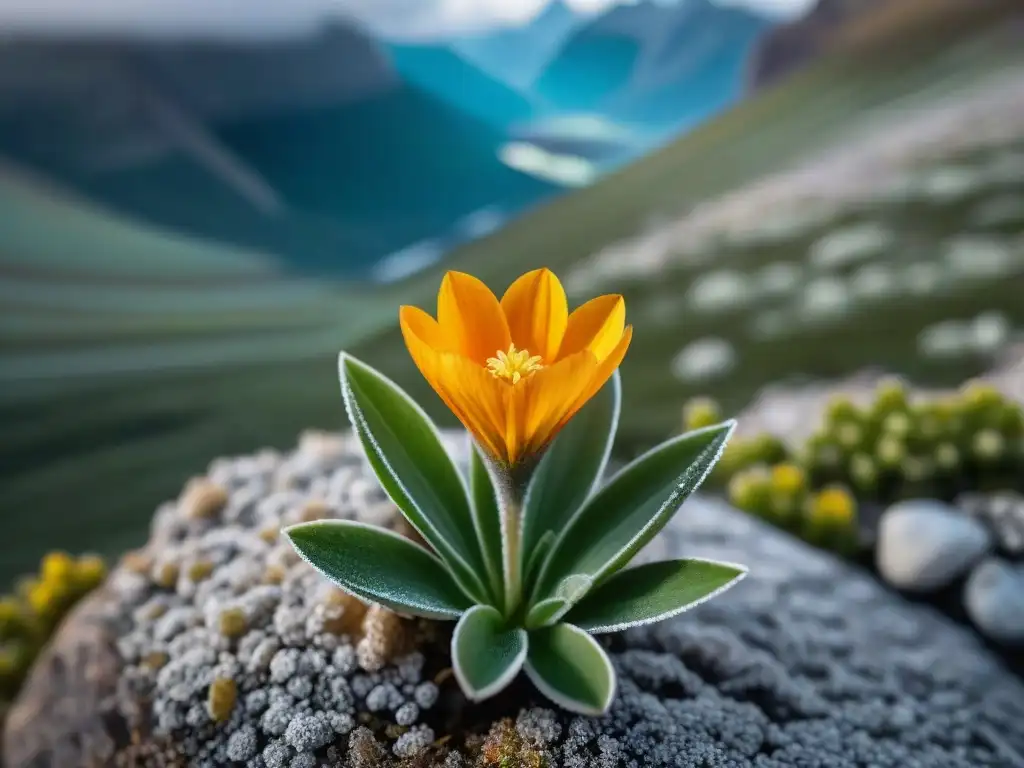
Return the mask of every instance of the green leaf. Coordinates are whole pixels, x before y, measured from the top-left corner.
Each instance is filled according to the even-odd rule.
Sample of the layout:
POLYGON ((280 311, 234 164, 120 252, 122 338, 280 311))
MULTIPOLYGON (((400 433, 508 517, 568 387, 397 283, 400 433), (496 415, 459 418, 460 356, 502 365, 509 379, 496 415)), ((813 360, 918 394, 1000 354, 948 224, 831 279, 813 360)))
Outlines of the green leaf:
POLYGON ((362 600, 379 604, 398 612, 435 619, 455 619, 471 606, 471 602, 455 583, 442 562, 423 547, 391 531, 355 521, 326 520, 293 525, 283 530, 300 556, 327 578, 349 593, 362 600))
POLYGON ((616 679, 614 669, 604 651, 594 638, 582 630, 568 623, 531 631, 525 671, 538 690, 556 704, 575 713, 594 716, 604 714, 610 707, 616 691, 616 679))
POLYGON ((418 405, 398 386, 378 372, 342 352, 339 356, 339 378, 348 415, 363 446, 370 464, 383 488, 410 523, 448 566, 457 583, 476 602, 486 602, 487 591, 479 576, 484 568, 474 535, 474 526, 465 483, 444 447, 436 428, 418 405))
POLYGON ((479 701, 491 697, 505 688, 520 671, 527 655, 528 645, 528 634, 522 628, 508 627, 499 611, 489 606, 475 606, 462 615, 453 633, 451 649, 453 671, 458 682, 465 695, 472 701, 479 701))
POLYGON ((526 490, 523 504, 522 531, 523 552, 533 553, 542 539, 550 532, 560 532, 573 514, 581 507, 600 481, 608 462, 619 418, 621 399, 621 379, 617 370, 608 382, 567 424, 548 448, 532 476, 526 490))
POLYGON ((490 582, 491 594, 495 603, 500 606, 504 593, 501 522, 501 501, 496 489, 496 483, 491 471, 474 441, 470 440, 470 485, 471 507, 478 543, 490 582))
POLYGON ((585 596, 592 586, 592 580, 584 575, 575 574, 566 577, 559 584, 553 596, 538 603, 530 608, 525 623, 527 629, 532 629, 555 624, 578 602, 585 596))
POLYGON ((617 572, 601 585, 589 593, 568 612, 565 620, 591 633, 612 632, 668 619, 701 603, 723 592, 740 581, 748 571, 742 566, 700 559, 681 559, 647 564, 617 572))
POLYGON ((564 529, 543 567, 534 596, 541 599, 551 595, 552 588, 564 576, 570 574, 586 574, 597 584, 627 564, 666 524, 714 466, 736 424, 730 421, 723 424, 691 432, 661 444, 626 466, 584 505, 564 529))
POLYGON ((524 583, 528 591, 534 583, 539 570, 556 539, 555 531, 547 530, 534 546, 532 552, 527 551, 528 558, 526 566, 524 583))

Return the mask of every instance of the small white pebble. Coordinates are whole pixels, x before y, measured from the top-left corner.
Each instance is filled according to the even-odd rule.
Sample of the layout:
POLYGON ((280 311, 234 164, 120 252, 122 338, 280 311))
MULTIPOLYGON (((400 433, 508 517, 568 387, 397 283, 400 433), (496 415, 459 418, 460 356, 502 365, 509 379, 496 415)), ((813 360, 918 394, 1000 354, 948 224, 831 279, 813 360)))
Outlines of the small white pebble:
POLYGON ((407 702, 399 707, 395 713, 395 722, 401 726, 411 726, 416 722, 419 716, 419 709, 417 705, 411 702, 407 702))

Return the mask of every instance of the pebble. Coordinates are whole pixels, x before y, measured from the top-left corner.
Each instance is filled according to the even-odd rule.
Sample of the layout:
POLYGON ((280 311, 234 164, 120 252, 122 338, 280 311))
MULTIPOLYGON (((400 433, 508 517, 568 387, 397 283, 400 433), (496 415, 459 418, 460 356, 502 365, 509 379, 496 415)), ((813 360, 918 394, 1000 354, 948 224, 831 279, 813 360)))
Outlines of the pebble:
POLYGON ((993 548, 993 537, 984 525, 955 508, 935 500, 920 499, 899 502, 884 512, 879 523, 876 556, 878 570, 884 579, 894 587, 911 592, 929 592, 943 588, 965 573, 993 548))
POLYGON ((992 640, 1011 646, 1024 646, 1024 564, 1013 565, 1000 558, 988 558, 975 568, 967 580, 964 591, 964 602, 967 613, 981 632, 992 640))

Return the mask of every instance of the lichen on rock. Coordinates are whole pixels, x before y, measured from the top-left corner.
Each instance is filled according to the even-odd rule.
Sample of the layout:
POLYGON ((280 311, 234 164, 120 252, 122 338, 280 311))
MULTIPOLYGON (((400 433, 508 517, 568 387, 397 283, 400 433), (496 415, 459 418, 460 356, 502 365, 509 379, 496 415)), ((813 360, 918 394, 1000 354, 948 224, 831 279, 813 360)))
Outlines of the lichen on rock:
MULTIPOLYGON (((312 514, 395 524, 395 510, 379 490, 353 437, 321 435, 304 438, 297 451, 215 460, 203 481, 225 490, 217 513, 196 515, 180 500, 159 507, 147 547, 121 563, 100 591, 79 608, 35 670, 7 723, 3 752, 6 766, 243 766, 247 768, 386 767, 502 768, 650 766, 877 766, 881 768, 997 768, 1024 763, 1024 688, 967 631, 882 589, 872 578, 722 505, 698 497, 652 545, 658 557, 703 556, 749 564, 752 576, 730 594, 666 623, 604 638, 620 677, 619 696, 607 717, 581 718, 545 706, 524 680, 486 706, 466 703, 448 671, 447 624, 408 620, 345 596, 295 556, 284 539, 267 533, 312 514), (154 565, 179 563, 177 579, 154 579, 154 565), (193 578, 196 563, 205 563, 202 579, 193 578)), ((452 435, 452 452, 464 450, 464 436, 452 435)))

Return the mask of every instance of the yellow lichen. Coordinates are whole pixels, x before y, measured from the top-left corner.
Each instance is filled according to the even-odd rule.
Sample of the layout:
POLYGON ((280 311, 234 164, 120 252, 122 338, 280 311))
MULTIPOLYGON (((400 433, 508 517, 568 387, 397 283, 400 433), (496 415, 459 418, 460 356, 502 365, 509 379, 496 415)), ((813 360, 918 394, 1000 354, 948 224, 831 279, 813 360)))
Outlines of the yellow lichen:
POLYGON ((234 607, 222 610, 218 617, 218 630, 222 636, 232 639, 236 639, 244 635, 248 628, 248 622, 245 613, 241 608, 234 607))
POLYGON ((210 686, 207 701, 207 710, 210 717, 215 723, 222 723, 229 719, 236 703, 237 697, 237 685, 233 679, 225 677, 219 677, 214 679, 210 686))
POLYGON ((73 565, 72 579, 81 590, 89 590, 99 585, 105 579, 107 570, 105 561, 97 555, 83 555, 73 565))
POLYGON ((180 572, 180 567, 178 563, 169 561, 158 564, 154 569, 152 579, 155 584, 165 589, 173 589, 177 582, 180 572))
POLYGON ((210 560, 200 559, 192 562, 188 567, 186 574, 189 580, 193 582, 200 582, 208 578, 214 569, 214 565, 210 560))
POLYGON ((75 568, 75 562, 66 552, 58 551, 47 553, 42 560, 40 570, 40 575, 43 581, 58 582, 70 581, 75 568))

